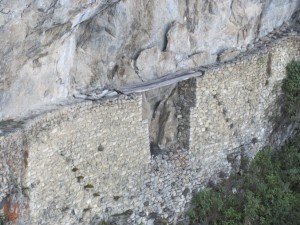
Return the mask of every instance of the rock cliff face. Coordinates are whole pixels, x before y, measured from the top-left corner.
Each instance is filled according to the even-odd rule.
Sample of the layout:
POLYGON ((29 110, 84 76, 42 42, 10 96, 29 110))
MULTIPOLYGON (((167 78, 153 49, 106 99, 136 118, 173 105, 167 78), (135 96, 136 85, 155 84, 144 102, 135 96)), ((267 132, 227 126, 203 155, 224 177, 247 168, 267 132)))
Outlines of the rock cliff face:
POLYGON ((57 102, 78 93, 95 88, 106 89, 149 80, 177 70, 211 63, 216 61, 221 53, 228 49, 232 52, 246 49, 248 44, 257 38, 261 37, 289 20, 299 7, 299 0, 179 0, 152 0, 146 1, 124 0, 0 0, 0 114, 0 118, 14 117, 29 110, 33 110, 43 105, 57 102))

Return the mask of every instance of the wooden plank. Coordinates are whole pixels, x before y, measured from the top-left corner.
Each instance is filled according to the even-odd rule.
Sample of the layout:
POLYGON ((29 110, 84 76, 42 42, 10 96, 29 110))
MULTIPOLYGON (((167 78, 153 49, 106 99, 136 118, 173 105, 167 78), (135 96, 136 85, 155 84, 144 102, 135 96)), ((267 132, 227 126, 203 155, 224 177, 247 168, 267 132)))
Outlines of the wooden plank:
POLYGON ((151 90, 157 88, 159 88, 174 84, 184 80, 190 79, 190 78, 202 76, 205 72, 198 70, 200 71, 191 70, 193 71, 188 71, 178 72, 171 74, 169 74, 160 78, 153 80, 144 82, 137 85, 131 85, 123 87, 117 90, 125 94, 138 93, 139 93, 151 90))

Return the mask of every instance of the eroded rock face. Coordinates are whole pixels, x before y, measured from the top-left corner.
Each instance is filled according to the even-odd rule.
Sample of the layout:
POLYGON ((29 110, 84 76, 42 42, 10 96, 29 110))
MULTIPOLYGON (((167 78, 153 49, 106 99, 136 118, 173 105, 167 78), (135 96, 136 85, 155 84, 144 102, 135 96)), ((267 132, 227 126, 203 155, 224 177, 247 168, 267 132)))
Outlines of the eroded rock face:
POLYGON ((140 76, 143 81, 146 80, 150 80, 167 74, 176 71, 176 60, 173 54, 169 52, 163 52, 159 49, 155 47, 155 48, 148 49, 143 51, 139 56, 136 62, 137 69, 140 76))
POLYGON ((219 53, 229 48, 243 49, 256 38, 263 36, 290 19, 299 6, 298 0, 226 0, 220 1, 210 0, 206 1, 194 0, 181 1, 175 0, 147 1, 125 0, 29 0, 17 1, 1 0, 0 5, 0 108, 1 118, 12 117, 40 107, 67 98, 75 93, 95 88, 116 87, 152 79, 173 71, 214 62, 219 53), (208 57, 202 57, 204 53, 208 57))
POLYGON ((152 143, 160 149, 165 149, 170 147, 176 143, 177 139, 177 133, 178 121, 176 109, 178 105, 178 89, 176 84, 157 89, 148 91, 143 94, 143 118, 149 120, 149 128, 150 142, 152 143))

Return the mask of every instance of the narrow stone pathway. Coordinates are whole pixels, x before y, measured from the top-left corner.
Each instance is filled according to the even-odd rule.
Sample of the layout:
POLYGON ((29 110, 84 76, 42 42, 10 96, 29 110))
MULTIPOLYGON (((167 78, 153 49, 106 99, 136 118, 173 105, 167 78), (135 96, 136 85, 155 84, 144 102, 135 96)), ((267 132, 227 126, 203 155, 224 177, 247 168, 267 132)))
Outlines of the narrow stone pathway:
POLYGON ((186 80, 195 77, 199 77, 203 75, 204 75, 204 71, 202 71, 200 66, 200 68, 194 68, 189 70, 181 71, 180 71, 166 75, 157 79, 144 82, 139 84, 126 86, 119 89, 117 90, 125 94, 138 93, 147 91, 152 89, 159 88, 166 86, 186 80))

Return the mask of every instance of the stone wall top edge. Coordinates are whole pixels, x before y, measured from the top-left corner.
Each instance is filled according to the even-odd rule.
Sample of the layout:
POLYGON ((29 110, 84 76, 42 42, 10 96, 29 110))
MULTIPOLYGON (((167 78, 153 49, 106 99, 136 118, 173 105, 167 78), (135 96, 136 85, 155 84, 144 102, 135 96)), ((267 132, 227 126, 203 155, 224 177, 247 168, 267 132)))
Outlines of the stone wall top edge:
POLYGON ((122 107, 127 104, 137 104, 141 103, 142 99, 141 94, 132 94, 134 95, 127 96, 123 95, 119 95, 112 97, 95 100, 82 99, 78 100, 78 99, 64 103, 65 104, 56 105, 49 109, 49 108, 41 112, 37 113, 33 113, 29 116, 22 118, 18 118, 17 120, 20 124, 19 126, 12 129, 6 130, 0 128, 0 141, 5 138, 9 138, 18 133, 22 133, 24 131, 28 131, 34 129, 32 128, 41 123, 46 122, 53 120, 57 118, 62 118, 64 115, 68 117, 77 112, 81 110, 82 111, 94 108, 103 108, 103 110, 107 110, 107 107, 122 107))
POLYGON ((203 69, 204 75, 200 77, 196 77, 196 82, 200 81, 203 76, 206 76, 214 73, 225 68, 233 67, 237 65, 245 63, 255 59, 257 57, 266 55, 270 52, 274 51, 274 49, 281 47, 283 47, 295 41, 300 43, 300 35, 296 34, 291 34, 293 35, 284 36, 280 38, 276 39, 271 42, 267 42, 257 47, 245 52, 243 52, 235 58, 226 62, 217 63, 211 66, 205 67, 203 69))
POLYGON ((73 113, 81 109, 83 109, 81 110, 95 108, 99 107, 105 109, 105 107, 109 107, 120 106, 120 107, 125 104, 137 103, 142 100, 142 99, 141 95, 129 95, 131 96, 118 95, 118 96, 107 98, 100 99, 96 100, 88 100, 88 99, 66 105, 61 106, 58 108, 44 113, 37 116, 29 121, 28 122, 29 127, 33 125, 33 124, 44 120, 48 118, 48 119, 53 118, 57 116, 61 116, 61 114, 68 113, 73 113))

